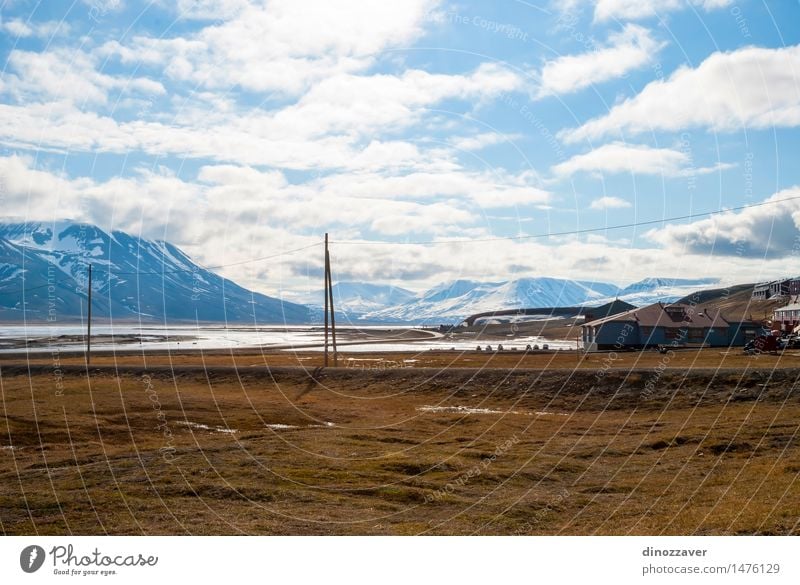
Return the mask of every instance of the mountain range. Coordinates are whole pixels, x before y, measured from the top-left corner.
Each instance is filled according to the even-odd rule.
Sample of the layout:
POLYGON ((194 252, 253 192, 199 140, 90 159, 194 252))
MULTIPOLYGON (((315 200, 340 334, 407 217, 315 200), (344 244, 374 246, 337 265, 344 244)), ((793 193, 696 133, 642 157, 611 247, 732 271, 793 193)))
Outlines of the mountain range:
MULTIPOLYGON (((580 281, 543 277, 531 277, 499 282, 486 282, 467 280, 457 280, 443 283, 410 298, 402 288, 405 301, 394 304, 389 301, 394 293, 398 295, 396 287, 369 286, 374 295, 365 299, 363 294, 355 295, 352 305, 349 297, 342 294, 336 308, 348 312, 350 308, 362 307, 371 309, 366 311, 350 310, 349 319, 373 322, 403 322, 422 323, 457 322, 472 314, 504 309, 562 307, 604 304, 618 298, 640 307, 659 301, 666 302, 675 301, 699 289, 718 283, 718 279, 682 279, 648 278, 624 287, 602 282, 580 281), (382 303, 383 307, 371 308, 382 303)), ((348 283, 341 291, 360 290, 359 283, 348 283)), ((316 298, 323 299, 321 291, 316 298)), ((305 299, 313 305, 313 299, 305 299)))
MULTIPOLYGON (((0 224, 0 321, 80 320, 86 309, 88 265, 93 265, 93 316, 123 320, 227 322, 266 324, 318 322, 324 300, 322 290, 286 295, 292 302, 251 291, 194 263, 181 249, 166 241, 144 239, 118 231, 106 232, 95 226, 68 221, 50 222, 24 222, 0 224)), ((396 286, 362 282, 339 282, 333 286, 334 301, 341 323, 455 323, 472 314, 505 309, 599 305, 618 298, 639 306, 658 301, 671 302, 719 281, 715 279, 680 279, 648 278, 622 288, 610 283, 541 277, 532 277, 496 282, 486 282, 462 279, 445 282, 419 293, 396 286)))

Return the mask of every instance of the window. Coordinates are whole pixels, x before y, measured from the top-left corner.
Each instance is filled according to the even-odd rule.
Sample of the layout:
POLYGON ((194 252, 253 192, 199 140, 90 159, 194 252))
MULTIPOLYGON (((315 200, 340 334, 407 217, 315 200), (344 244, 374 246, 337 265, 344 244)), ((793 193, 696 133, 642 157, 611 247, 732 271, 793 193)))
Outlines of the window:
POLYGON ((675 328, 665 328, 665 338, 669 340, 677 340, 681 341, 685 339, 686 333, 685 329, 675 328))
POLYGON ((689 328, 688 333, 688 337, 689 341, 696 342, 702 342, 705 336, 704 334, 705 332, 703 328, 689 328))

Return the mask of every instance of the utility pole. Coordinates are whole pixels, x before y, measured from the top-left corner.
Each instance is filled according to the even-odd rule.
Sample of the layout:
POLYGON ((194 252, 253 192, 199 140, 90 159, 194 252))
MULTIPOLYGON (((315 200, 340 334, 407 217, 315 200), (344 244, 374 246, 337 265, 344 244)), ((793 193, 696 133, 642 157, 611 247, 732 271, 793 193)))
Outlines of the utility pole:
POLYGON ((330 313, 333 353, 333 359, 334 367, 338 366, 338 361, 336 337, 334 301, 332 287, 332 281, 330 257, 327 245, 326 247, 325 254, 327 278, 327 285, 329 297, 330 313))
POLYGON ((325 256, 324 261, 324 323, 324 367, 328 367, 328 313, 329 309, 328 278, 328 234, 326 231, 324 241, 324 252, 325 256))
POLYGON ((86 351, 86 362, 87 366, 90 365, 91 353, 91 330, 92 308, 92 264, 89 264, 88 275, 88 296, 87 319, 87 328, 86 351))

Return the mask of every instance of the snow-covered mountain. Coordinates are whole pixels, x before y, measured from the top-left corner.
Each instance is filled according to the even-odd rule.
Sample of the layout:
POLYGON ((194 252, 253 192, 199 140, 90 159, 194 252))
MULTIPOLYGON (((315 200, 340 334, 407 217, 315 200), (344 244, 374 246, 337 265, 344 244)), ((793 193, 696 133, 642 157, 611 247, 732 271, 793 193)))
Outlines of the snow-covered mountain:
POLYGON ((613 284, 569 280, 544 277, 519 279, 503 282, 482 282, 466 280, 458 280, 438 285, 424 292, 406 303, 365 314, 364 318, 369 320, 423 321, 437 322, 459 320, 471 314, 505 309, 568 306, 602 303, 606 299, 614 295, 619 288, 613 284))
POLYGON ((719 283, 719 279, 714 278, 692 279, 679 279, 657 278, 650 277, 639 281, 621 289, 618 294, 619 298, 637 306, 644 306, 658 301, 665 302, 673 302, 696 291, 719 283))
POLYGON ((467 280, 458 280, 440 284, 403 303, 362 314, 361 319, 375 321, 432 322, 454 322, 477 313, 519 308, 563 307, 589 305, 600 305, 618 298, 638 306, 648 305, 658 301, 671 302, 713 284, 719 283, 717 279, 680 279, 648 278, 623 288, 609 283, 580 281, 543 277, 535 277, 502 282, 483 282, 467 280))
POLYGON ((0 224, 0 321, 67 321, 81 318, 86 309, 88 265, 93 264, 93 314, 99 318, 160 320, 219 321, 259 323, 303 323, 309 320, 308 308, 247 290, 233 282, 195 264, 177 247, 167 242, 143 239, 118 231, 107 233, 95 226, 67 221, 0 224))
MULTIPOLYGON (((334 304, 337 311, 356 315, 373 312, 389 307, 404 304, 417 296, 413 292, 400 287, 359 282, 338 282, 333 285, 334 304)), ((291 297, 296 302, 316 308, 324 307, 324 294, 322 289, 298 295, 291 297)))

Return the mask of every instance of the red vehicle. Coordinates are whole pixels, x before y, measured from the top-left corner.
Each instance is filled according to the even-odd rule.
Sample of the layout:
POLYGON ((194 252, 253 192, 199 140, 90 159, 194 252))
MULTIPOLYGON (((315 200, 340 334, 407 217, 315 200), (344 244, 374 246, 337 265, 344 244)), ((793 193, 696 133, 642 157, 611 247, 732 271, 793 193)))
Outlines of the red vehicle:
POLYGON ((758 353, 777 353, 779 348, 779 337, 774 335, 759 335, 752 341, 745 345, 744 350, 747 353, 753 354, 758 353))

